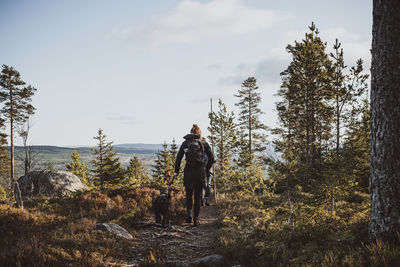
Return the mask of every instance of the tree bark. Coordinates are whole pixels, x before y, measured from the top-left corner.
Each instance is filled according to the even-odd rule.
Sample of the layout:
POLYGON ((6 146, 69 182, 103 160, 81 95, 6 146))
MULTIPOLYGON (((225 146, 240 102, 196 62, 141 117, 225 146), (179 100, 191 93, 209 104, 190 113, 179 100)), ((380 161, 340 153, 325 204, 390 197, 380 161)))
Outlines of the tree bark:
POLYGON ((371 170, 370 182, 371 204, 370 235, 374 237, 386 240, 399 240, 397 235, 400 231, 400 87, 400 0, 373 0, 373 14, 372 65, 371 72, 372 76, 371 85, 371 154, 370 166, 371 170))

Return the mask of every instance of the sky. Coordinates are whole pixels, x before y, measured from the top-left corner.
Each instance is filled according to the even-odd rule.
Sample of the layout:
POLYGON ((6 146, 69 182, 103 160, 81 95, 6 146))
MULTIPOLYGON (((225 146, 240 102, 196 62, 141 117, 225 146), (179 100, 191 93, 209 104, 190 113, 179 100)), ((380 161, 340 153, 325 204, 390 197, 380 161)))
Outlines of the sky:
POLYGON ((360 0, 301 0, 272 1, 268 0, 113 0, 81 0, 77 1, 27 0, 0 0, 0 64, 12 66, 20 72, 23 80, 38 89, 31 101, 37 112, 31 118, 30 145, 82 146, 94 146, 98 128, 102 128, 108 139, 116 144, 129 143, 170 143, 174 137, 179 144, 194 122, 198 124, 206 137, 209 123, 210 97, 214 102, 214 110, 219 98, 232 110, 238 113, 234 104, 238 101, 234 96, 244 80, 251 76, 256 77, 262 99, 261 108, 264 113, 261 118, 262 122, 271 127, 277 126, 275 103, 279 100, 275 95, 281 84, 280 73, 288 66, 291 58, 284 48, 288 45, 301 40, 313 21, 317 27, 323 39, 331 50, 336 38, 342 43, 346 65, 353 66, 358 58, 363 58, 365 69, 369 72, 371 58, 370 54, 372 21, 372 1, 360 0))

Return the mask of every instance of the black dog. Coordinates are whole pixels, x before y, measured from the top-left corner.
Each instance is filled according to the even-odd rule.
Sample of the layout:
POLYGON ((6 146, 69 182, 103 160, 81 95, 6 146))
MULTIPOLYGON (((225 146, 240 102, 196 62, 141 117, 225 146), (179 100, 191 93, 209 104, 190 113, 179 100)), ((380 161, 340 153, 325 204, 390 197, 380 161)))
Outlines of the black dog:
POLYGON ((171 196, 169 188, 168 188, 167 192, 162 192, 153 200, 152 204, 156 220, 156 223, 161 223, 163 228, 165 225, 169 223, 169 217, 168 219, 169 212, 169 208, 170 198, 171 196))

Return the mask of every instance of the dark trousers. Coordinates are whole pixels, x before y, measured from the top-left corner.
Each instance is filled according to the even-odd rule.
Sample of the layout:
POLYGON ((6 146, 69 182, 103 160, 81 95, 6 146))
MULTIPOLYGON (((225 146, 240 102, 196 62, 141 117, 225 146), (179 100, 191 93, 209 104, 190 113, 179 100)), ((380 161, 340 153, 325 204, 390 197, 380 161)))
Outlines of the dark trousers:
POLYGON ((186 203, 187 209, 188 211, 192 209, 193 205, 193 195, 194 197, 194 216, 195 218, 199 216, 200 212, 201 196, 203 187, 202 186, 200 183, 195 183, 193 186, 189 187, 185 187, 186 191, 186 203))

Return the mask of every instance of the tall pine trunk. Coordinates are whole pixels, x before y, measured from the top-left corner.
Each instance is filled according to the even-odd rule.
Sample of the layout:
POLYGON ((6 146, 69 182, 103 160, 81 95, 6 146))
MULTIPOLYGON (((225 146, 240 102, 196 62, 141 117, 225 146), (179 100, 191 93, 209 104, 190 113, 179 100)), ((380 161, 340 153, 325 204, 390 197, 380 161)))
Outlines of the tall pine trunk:
POLYGON ((370 232, 373 237, 385 239, 397 239, 400 231, 400 86, 400 22, 400 0, 373 0, 373 9, 372 69, 371 92, 371 154, 370 165, 371 171, 370 182, 371 204, 370 232))
POLYGON ((15 186, 14 171, 14 131, 13 106, 13 95, 11 87, 11 84, 10 87, 10 108, 11 112, 10 117, 10 153, 11 159, 10 164, 10 168, 11 188, 11 194, 14 194, 14 184, 15 186))
POLYGON ((249 111, 248 109, 249 115, 249 142, 248 146, 249 152, 249 162, 251 165, 252 155, 252 112, 251 108, 252 102, 251 96, 251 92, 249 89, 249 111))

